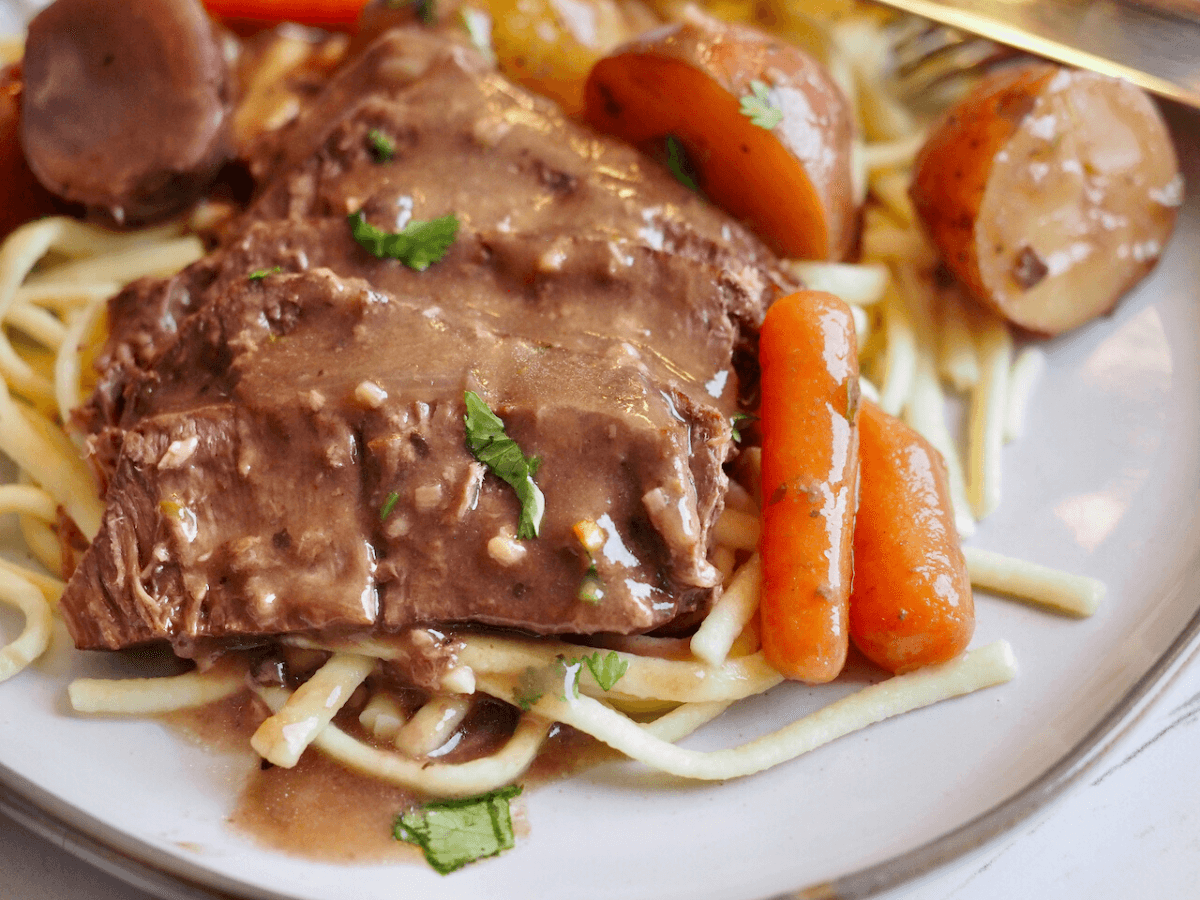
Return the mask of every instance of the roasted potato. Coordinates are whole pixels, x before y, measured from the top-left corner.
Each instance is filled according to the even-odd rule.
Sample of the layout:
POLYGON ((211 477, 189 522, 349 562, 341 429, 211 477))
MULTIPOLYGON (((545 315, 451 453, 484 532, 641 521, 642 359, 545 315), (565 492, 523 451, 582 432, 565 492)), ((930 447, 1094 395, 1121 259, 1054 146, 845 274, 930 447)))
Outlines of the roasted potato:
POLYGON ((607 56, 594 67, 586 85, 586 119, 596 128, 623 138, 655 154, 670 136, 681 144, 694 171, 698 188, 717 204, 744 221, 782 255, 810 259, 843 259, 853 244, 857 221, 850 174, 853 125, 847 101, 819 63, 799 49, 750 27, 726 24, 694 11, 683 22, 657 30, 607 56))
POLYGON ((1182 182, 1168 130, 1151 98, 1131 84, 1092 73, 1037 63, 992 75, 939 121, 917 159, 911 191, 913 202, 945 264, 976 299, 1027 330, 1052 336, 1107 312, 1154 266, 1170 235, 1182 197, 1182 182))

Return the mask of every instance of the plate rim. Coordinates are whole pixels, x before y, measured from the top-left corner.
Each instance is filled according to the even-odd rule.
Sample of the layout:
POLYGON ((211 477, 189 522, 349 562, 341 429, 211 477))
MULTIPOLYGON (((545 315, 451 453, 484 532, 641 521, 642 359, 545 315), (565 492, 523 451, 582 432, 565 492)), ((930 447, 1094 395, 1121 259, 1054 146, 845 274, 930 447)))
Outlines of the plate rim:
MULTIPOLYGON (((759 900, 860 900, 909 884, 982 850, 1044 809, 1090 773, 1108 756, 1117 741, 1155 702, 1178 673, 1200 656, 1200 604, 1196 604, 1186 624, 1132 686, 1098 717, 1079 740, 1053 764, 1016 791, 977 816, 927 842, 860 869, 780 893, 763 896, 759 900)), ((0 762, 0 814, 92 866, 136 889, 166 900, 297 900, 296 895, 265 892, 246 882, 231 883, 226 875, 189 865, 185 859, 167 856, 157 863, 122 846, 101 820, 66 803, 39 798, 40 788, 0 762)), ((1200 575, 1200 543, 1197 539, 1171 585, 1159 593, 1159 599, 1179 594, 1200 575)), ((1188 110, 1182 114, 1200 125, 1200 115, 1188 110)), ((1178 119, 1181 107, 1170 109, 1165 110, 1178 119)), ((143 843, 130 835, 128 845, 143 843)))

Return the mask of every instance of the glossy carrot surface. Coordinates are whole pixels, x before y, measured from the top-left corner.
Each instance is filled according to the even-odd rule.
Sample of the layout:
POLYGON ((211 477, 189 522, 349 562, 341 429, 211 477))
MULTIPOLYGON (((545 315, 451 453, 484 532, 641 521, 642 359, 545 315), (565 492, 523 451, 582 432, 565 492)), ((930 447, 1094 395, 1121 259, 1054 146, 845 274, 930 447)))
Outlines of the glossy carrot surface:
POLYGON ((851 127, 847 105, 818 64, 801 51, 752 30, 697 16, 682 24, 654 32, 595 64, 585 89, 586 119, 597 129, 618 136, 654 154, 670 136, 684 148, 703 194, 751 227, 765 241, 784 256, 814 259, 842 258, 853 239, 855 216, 849 187, 851 127), (759 118, 747 114, 753 107, 764 114, 759 118))
POLYGON ((219 18, 277 22, 287 21, 320 26, 351 26, 356 22, 367 0, 201 0, 210 14, 219 18))
POLYGON ((861 498, 853 539, 855 568, 850 608, 850 633, 857 648, 873 662, 897 674, 951 659, 966 648, 973 634, 974 614, 971 586, 954 521, 944 464, 937 451, 902 421, 865 402, 860 414, 861 498))
POLYGON ((848 602, 851 584, 851 555, 858 475, 858 370, 854 328, 849 308, 838 298, 821 292, 802 291, 776 302, 767 313, 760 337, 763 525, 759 546, 763 565, 761 610, 763 648, 769 662, 788 678, 813 683, 829 682, 842 670, 848 648, 848 602))

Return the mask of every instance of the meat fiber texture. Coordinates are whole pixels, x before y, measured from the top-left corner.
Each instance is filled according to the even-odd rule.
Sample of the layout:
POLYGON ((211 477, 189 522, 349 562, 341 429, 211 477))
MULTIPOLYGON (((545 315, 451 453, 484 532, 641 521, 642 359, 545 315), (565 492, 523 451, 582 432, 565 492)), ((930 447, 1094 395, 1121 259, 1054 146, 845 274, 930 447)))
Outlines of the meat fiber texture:
POLYGON ((266 141, 252 164, 263 188, 225 245, 171 280, 137 282, 113 300, 98 389, 79 414, 107 503, 100 532, 75 572, 61 601, 65 620, 80 648, 117 648, 167 640, 180 655, 290 633, 341 635, 402 631, 417 625, 482 624, 544 634, 641 633, 703 612, 720 586, 707 554, 727 483, 722 466, 736 451, 729 422, 750 379, 734 362, 748 357, 766 306, 784 286, 770 255, 751 235, 632 149, 592 133, 491 71, 470 51, 418 31, 390 31, 341 72, 286 131, 266 141), (513 490, 473 458, 465 443, 463 396, 476 391, 500 417, 525 454, 537 457, 546 515, 536 539, 515 539, 520 504, 513 490), (372 256, 353 240, 346 216, 358 211, 386 231, 453 212, 462 226, 446 257, 422 272, 372 256), (596 523, 604 540, 589 553, 573 529, 581 521, 596 523), (593 565, 603 594, 597 603, 580 598, 580 587, 593 565), (392 159, 378 160, 368 134, 384 132, 396 147, 392 159))

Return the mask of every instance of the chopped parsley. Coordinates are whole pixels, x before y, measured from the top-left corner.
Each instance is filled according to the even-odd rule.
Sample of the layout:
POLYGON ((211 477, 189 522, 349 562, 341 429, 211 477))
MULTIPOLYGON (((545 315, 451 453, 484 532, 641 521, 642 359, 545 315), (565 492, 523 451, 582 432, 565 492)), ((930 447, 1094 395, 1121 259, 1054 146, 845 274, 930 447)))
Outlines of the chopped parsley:
POLYGON ((749 118, 754 125, 767 130, 775 128, 783 120, 783 112, 771 102, 768 84, 756 79, 750 82, 751 93, 740 97, 740 110, 742 114, 749 118))
POLYGON ((568 700, 568 691, 572 699, 577 699, 579 695, 579 682, 582 671, 583 663, 578 659, 569 660, 559 657, 553 670, 556 681, 560 680, 563 689, 559 699, 568 700))
POLYGON ((749 423, 758 421, 758 417, 751 414, 743 413, 738 413, 731 417, 731 427, 732 439, 736 442, 741 442, 741 434, 738 426, 744 422, 749 423))
POLYGON ((385 6, 390 9, 401 9, 409 6, 413 7, 418 20, 425 25, 433 25, 436 21, 436 0, 385 0, 385 6))
POLYGON ((386 520, 395 507, 398 500, 398 492, 392 491, 387 496, 380 510, 380 522, 386 520))
POLYGON ((588 659, 568 659, 559 655, 552 664, 539 667, 529 666, 522 672, 513 691, 513 703, 525 711, 531 710, 547 692, 552 692, 561 700, 569 702, 579 697, 579 684, 584 664, 588 663, 588 659))
POLYGON ((594 561, 589 567, 582 580, 577 595, 579 600, 593 604, 599 604, 604 596, 604 584, 598 573, 594 561))
POLYGON ((522 792, 521 785, 512 785, 473 797, 432 802, 397 816, 392 827, 395 839, 420 847, 430 865, 444 876, 478 859, 495 856, 515 845, 510 801, 522 792))
POLYGON ((377 162, 384 162, 392 160, 395 154, 395 144, 388 136, 378 129, 371 129, 367 134, 366 138, 368 146, 373 158, 377 162))
POLYGON ((607 693, 623 676, 628 668, 628 662, 624 660, 614 651, 610 651, 607 655, 602 657, 599 650, 590 656, 583 657, 582 661, 586 666, 599 686, 607 693))
POLYGON ((545 692, 543 673, 533 667, 527 667, 521 674, 513 694, 514 703, 524 711, 529 711, 541 698, 545 692))
POLYGON ((460 22, 467 33, 472 43, 484 58, 492 65, 496 65, 496 57, 492 42, 492 26, 491 17, 484 11, 468 6, 463 6, 459 12, 460 22))
POLYGON ((252 272, 247 276, 249 281, 260 281, 272 274, 277 274, 282 272, 282 267, 278 265, 268 269, 259 269, 252 272))
POLYGON ((515 441, 506 435, 503 422, 476 393, 467 390, 464 394, 467 410, 464 418, 467 446, 478 461, 513 488, 521 504, 517 535, 518 539, 529 539, 537 537, 544 511, 544 496, 532 479, 541 463, 539 458, 525 456, 515 441))
POLYGON ((678 181, 690 190, 698 192, 698 184, 696 178, 696 170, 681 140, 674 135, 668 135, 665 142, 667 155, 666 164, 669 170, 678 181))
POLYGON ((441 260, 456 239, 459 225, 457 217, 452 214, 428 221, 411 220, 401 232, 386 232, 366 222, 364 213, 360 210, 348 217, 353 237, 361 246, 380 259, 389 258, 396 259, 419 272, 441 260))

